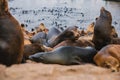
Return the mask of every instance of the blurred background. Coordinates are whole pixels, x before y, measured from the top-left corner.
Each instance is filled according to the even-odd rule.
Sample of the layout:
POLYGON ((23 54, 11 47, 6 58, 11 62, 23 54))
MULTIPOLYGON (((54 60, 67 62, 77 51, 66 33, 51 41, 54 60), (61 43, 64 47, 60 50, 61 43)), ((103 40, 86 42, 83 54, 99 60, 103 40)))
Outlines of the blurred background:
POLYGON ((27 30, 31 31, 31 28, 35 28, 35 27, 39 26, 40 23, 44 23, 47 28, 54 27, 60 27, 71 26, 75 25, 82 29, 86 29, 86 28, 90 23, 94 22, 96 17, 98 17, 100 13, 100 9, 102 6, 106 8, 107 10, 111 12, 113 19, 112 25, 114 25, 118 33, 120 33, 120 1, 118 0, 117 2, 115 1, 94 0, 9 0, 9 7, 10 11, 15 18, 21 23, 24 23, 25 25, 27 30))

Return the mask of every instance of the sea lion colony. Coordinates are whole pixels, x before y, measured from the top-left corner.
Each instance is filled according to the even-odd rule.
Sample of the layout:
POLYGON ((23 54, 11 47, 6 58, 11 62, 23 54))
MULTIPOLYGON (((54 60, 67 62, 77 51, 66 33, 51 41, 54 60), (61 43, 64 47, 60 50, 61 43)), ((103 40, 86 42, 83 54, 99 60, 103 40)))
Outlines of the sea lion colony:
POLYGON ((17 21, 10 13, 8 9, 8 4, 7 0, 0 0, 0 49, 0 63, 9 66, 13 64, 24 62, 27 60, 25 59, 30 59, 39 62, 54 64, 70 65, 77 64, 90 63, 98 65, 98 66, 110 68, 113 71, 119 71, 120 65, 120 52, 118 48, 119 48, 120 39, 118 38, 117 33, 114 27, 111 25, 112 21, 112 17, 111 12, 107 11, 103 6, 100 11, 100 15, 96 20, 96 21, 91 24, 90 25, 86 30, 81 30, 76 26, 68 27, 64 30, 60 30, 57 28, 53 27, 53 28, 48 30, 44 25, 42 22, 39 27, 32 32, 28 32, 24 27, 24 23, 20 25, 17 21), (21 60, 23 59, 24 61, 21 60))

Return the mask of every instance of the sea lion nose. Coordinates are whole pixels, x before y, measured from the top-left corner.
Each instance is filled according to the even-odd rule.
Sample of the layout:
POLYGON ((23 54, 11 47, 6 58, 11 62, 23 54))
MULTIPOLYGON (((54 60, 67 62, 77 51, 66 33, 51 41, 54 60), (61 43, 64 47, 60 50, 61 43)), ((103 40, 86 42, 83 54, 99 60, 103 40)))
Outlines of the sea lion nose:
POLYGON ((38 62, 43 61, 44 58, 42 56, 38 56, 33 55, 29 56, 29 58, 30 60, 38 62))
POLYGON ((29 55, 29 59, 33 61, 38 61, 39 58, 35 56, 31 55, 30 57, 29 55))
POLYGON ((31 60, 33 60, 35 58, 31 56, 27 57, 31 60))
POLYGON ((103 7, 101 7, 101 11, 104 11, 106 9, 103 7))

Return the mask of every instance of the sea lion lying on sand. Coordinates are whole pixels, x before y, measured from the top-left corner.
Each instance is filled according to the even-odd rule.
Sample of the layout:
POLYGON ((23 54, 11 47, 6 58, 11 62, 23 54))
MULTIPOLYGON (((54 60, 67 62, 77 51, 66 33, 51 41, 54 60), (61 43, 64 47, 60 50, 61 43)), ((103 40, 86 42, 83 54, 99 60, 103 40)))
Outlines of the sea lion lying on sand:
POLYGON ((97 52, 95 51, 97 50, 92 47, 88 47, 84 48, 80 47, 66 46, 62 46, 60 47, 59 47, 52 51, 48 52, 43 52, 37 53, 33 55, 29 56, 29 59, 33 60, 33 61, 46 63, 53 64, 58 64, 67 65, 80 64, 84 62, 91 63, 93 63, 93 58, 97 52))
POLYGON ((119 71, 120 65, 120 45, 110 44, 112 45, 108 45, 103 48, 95 55, 94 60, 97 65, 100 66, 109 68, 113 71, 119 71))

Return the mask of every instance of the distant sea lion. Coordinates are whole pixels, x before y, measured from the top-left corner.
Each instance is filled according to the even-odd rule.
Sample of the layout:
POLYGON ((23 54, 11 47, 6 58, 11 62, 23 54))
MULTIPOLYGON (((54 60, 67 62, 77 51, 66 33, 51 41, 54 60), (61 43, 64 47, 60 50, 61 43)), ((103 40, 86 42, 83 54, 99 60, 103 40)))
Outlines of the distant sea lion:
POLYGON ((27 59, 28 59, 29 56, 34 54, 38 52, 44 52, 45 50, 43 46, 44 45, 36 44, 38 43, 34 43, 32 44, 24 45, 24 58, 27 59))
POLYGON ((88 35, 91 34, 95 33, 94 32, 94 27, 95 23, 93 22, 87 27, 86 32, 88 35))
POLYGON ((104 9, 106 8, 102 7, 100 11, 100 15, 96 20, 95 24, 94 31, 93 39, 92 39, 95 45, 95 47, 98 51, 99 50, 104 46, 110 43, 112 36, 111 34, 112 30, 112 26, 111 25, 112 21, 112 17, 110 12, 104 9))
POLYGON ((112 38, 118 38, 118 36, 117 31, 116 31, 114 26, 110 26, 112 27, 112 31, 111 34, 112 38))
POLYGON ((110 45, 108 45, 104 47, 95 55, 94 60, 97 65, 100 66, 109 68, 113 71, 119 71, 120 65, 120 45, 116 45, 112 44, 110 45))
POLYGON ((83 39, 78 39, 80 40, 71 41, 73 40, 67 40, 63 41, 55 46, 54 49, 59 47, 62 46, 72 46, 85 47, 90 46, 94 47, 94 43, 93 45, 92 41, 87 40, 83 39))
POLYGON ((58 48, 57 48, 54 50, 49 52, 45 52, 37 53, 33 55, 29 56, 29 59, 33 60, 33 61, 46 63, 53 64, 58 64, 67 65, 80 64, 85 62, 92 63, 93 63, 93 58, 96 53, 97 53, 95 49, 91 47, 83 48, 79 47, 67 46, 63 46, 58 48))
POLYGON ((45 32, 49 30, 45 27, 44 23, 40 23, 39 27, 37 27, 36 32, 36 33, 41 32, 45 32))
POLYGON ((49 31, 48 32, 47 36, 48 44, 49 44, 62 32, 60 30, 55 27, 51 27, 49 31))
POLYGON ((111 43, 112 44, 120 44, 120 38, 119 37, 117 38, 112 38, 111 43))
POLYGON ((77 40, 79 37, 80 36, 79 31, 77 26, 71 26, 73 27, 69 27, 66 29, 61 33, 50 43, 49 44, 48 46, 50 47, 54 47, 55 46, 59 43, 65 40, 77 40))
POLYGON ((13 65, 11 64, 21 63, 23 55, 24 41, 23 35, 20 24, 18 22, 10 13, 8 9, 8 3, 7 1, 9 0, 0 0, 0 63, 3 64, 7 65, 8 66, 13 65))
POLYGON ((47 42, 47 34, 44 32, 39 32, 37 33, 33 36, 31 37, 30 41, 33 43, 46 44, 47 42))

